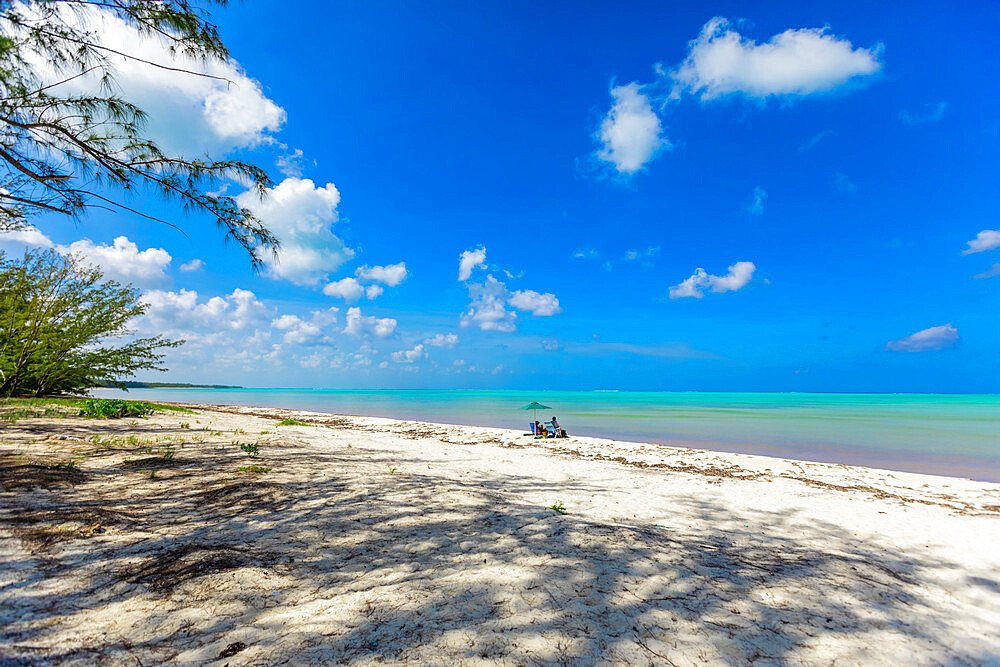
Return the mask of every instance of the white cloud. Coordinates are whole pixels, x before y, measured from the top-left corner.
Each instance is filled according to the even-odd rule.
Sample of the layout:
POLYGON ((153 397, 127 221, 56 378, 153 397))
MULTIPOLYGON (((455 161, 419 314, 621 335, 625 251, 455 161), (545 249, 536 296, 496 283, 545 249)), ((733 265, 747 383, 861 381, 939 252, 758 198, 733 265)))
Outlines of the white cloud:
POLYGON ((279 171, 285 176, 290 177, 301 178, 303 174, 303 170, 302 163, 304 156, 302 149, 294 149, 293 153, 279 156, 276 160, 275 164, 279 171))
POLYGON ((470 285, 469 290, 471 301, 469 308, 462 316, 460 323, 462 327, 476 325, 482 330, 490 330, 510 332, 515 330, 516 312, 507 310, 506 305, 508 294, 506 286, 495 279, 492 275, 488 275, 484 283, 470 285))
POLYGON ((948 106, 947 102, 940 102, 936 104, 927 104, 922 111, 912 112, 905 110, 900 112, 900 119, 905 124, 913 126, 925 124, 940 121, 944 116, 948 106))
POLYGON ((458 343, 458 337, 455 333, 443 334, 439 333, 423 341, 425 345, 450 349, 455 347, 458 343))
POLYGON ((562 312, 559 302, 555 295, 550 293, 546 293, 542 294, 532 290, 519 290, 512 293, 507 302, 519 310, 529 311, 536 316, 551 316, 562 312))
POLYGON ((268 195, 262 202, 254 191, 245 192, 236 198, 239 204, 253 210, 265 225, 279 238, 281 245, 277 262, 268 253, 263 256, 272 275, 299 285, 315 285, 328 273, 336 270, 354 256, 354 251, 346 247, 342 241, 332 233, 331 227, 338 219, 337 207, 341 197, 333 182, 318 188, 312 180, 289 177, 267 191, 268 195))
POLYGON ((170 254, 162 248, 150 248, 142 250, 125 236, 116 237, 111 245, 95 243, 89 239, 82 239, 67 245, 57 245, 37 228, 29 226, 21 229, 10 231, 0 231, 0 249, 21 252, 27 246, 53 248, 64 255, 72 254, 82 259, 86 263, 100 267, 105 278, 146 287, 160 285, 168 280, 166 270, 172 259, 170 254))
POLYGON ((150 248, 140 251, 135 243, 123 236, 115 238, 112 245, 96 244, 88 239, 77 240, 68 246, 56 246, 61 253, 79 255, 87 261, 98 265, 103 269, 105 277, 143 285, 159 284, 168 280, 165 270, 171 261, 171 256, 166 250, 159 248, 150 248))
POLYGON ((661 124, 641 86, 636 81, 626 85, 613 87, 610 91, 613 101, 612 107, 602 122, 596 137, 603 146, 595 153, 599 159, 612 164, 619 173, 630 175, 641 169, 663 148, 669 149, 671 145, 661 134, 661 124))
POLYGON ((994 263, 990 268, 983 272, 972 277, 975 279, 985 279, 1000 276, 1000 263, 994 263))
POLYGON ((202 270, 204 267, 204 262, 200 259, 197 258, 190 261, 179 266, 179 270, 183 272, 194 272, 202 270))
POLYGON ((413 363, 427 356, 423 344, 417 344, 415 347, 409 350, 403 350, 392 353, 392 360, 403 363, 413 363))
POLYGON ((386 338, 392 335, 396 328, 397 320, 390 318, 377 318, 373 316, 364 316, 359 307, 351 307, 348 311, 346 317, 346 325, 343 331, 347 334, 356 336, 373 335, 379 338, 386 338))
MULTIPOLYGON (((105 11, 92 9, 79 11, 64 11, 64 17, 71 21, 79 19, 95 40, 117 50, 157 64, 209 74, 212 78, 158 68, 136 60, 105 52, 115 71, 115 84, 120 94, 147 112, 150 133, 168 150, 194 155, 254 146, 271 140, 271 133, 278 131, 286 118, 285 111, 266 96, 259 82, 249 77, 235 60, 201 62, 181 54, 170 54, 168 40, 158 35, 142 35, 123 21, 105 11)), ((101 83, 94 75, 80 77, 60 86, 61 93, 93 94, 101 83)), ((40 69, 45 80, 56 81, 57 74, 45 63, 40 69)))
POLYGON ((358 300, 365 292, 364 288, 355 278, 347 277, 340 280, 329 283, 322 289, 323 293, 329 296, 339 297, 350 303, 358 300))
POLYGON ((0 230, 0 249, 23 251, 24 246, 32 246, 46 248, 50 248, 54 246, 53 242, 44 234, 39 230, 32 226, 26 226, 22 228, 14 230, 0 230))
POLYGON ((886 344, 886 350, 906 352, 916 352, 939 349, 955 343, 960 339, 958 330, 950 324, 928 328, 901 339, 891 341, 886 344))
POLYGON ((141 300, 149 306, 143 318, 152 330, 160 332, 179 332, 185 338, 224 331, 246 331, 266 324, 271 312, 251 291, 238 288, 226 296, 214 296, 200 303, 197 291, 182 289, 178 292, 153 290, 143 295, 141 300))
POLYGON ((1000 247, 1000 230, 987 230, 980 231, 975 239, 967 242, 968 248, 962 252, 962 255, 967 255, 992 250, 1000 247))
POLYGON ((458 279, 460 281, 466 281, 471 277, 472 271, 476 268, 485 266, 486 250, 481 245, 478 249, 463 251, 460 256, 458 279))
POLYGON ((306 320, 294 315, 283 315, 271 321, 272 327, 284 332, 282 339, 286 344, 312 346, 329 343, 331 339, 324 329, 336 322, 336 315, 338 310, 335 306, 325 310, 318 310, 311 313, 310 319, 306 320))
POLYGON ((395 287, 402 283, 407 277, 408 273, 404 262, 383 266, 374 266, 370 267, 366 265, 358 268, 355 273, 358 279, 367 282, 376 282, 384 284, 390 287, 395 287))
POLYGON ((764 204, 767 197, 767 193, 765 189, 759 186, 755 186, 753 192, 751 200, 747 208, 748 212, 754 215, 761 215, 764 211, 764 204))
POLYGON ((506 285, 489 274, 484 283, 468 285, 471 302, 468 309, 461 317, 460 324, 464 327, 472 325, 478 326, 482 330, 490 330, 510 332, 516 329, 517 312, 507 309, 508 304, 519 310, 530 311, 536 316, 550 316, 561 312, 558 300, 552 293, 539 293, 532 290, 518 290, 510 293, 506 285))
POLYGON ((324 287, 323 292, 328 295, 342 298, 349 302, 357 301, 363 294, 368 300, 373 300, 384 293, 384 288, 378 284, 363 285, 362 282, 371 282, 380 283, 393 287, 398 285, 405 280, 408 274, 403 262, 397 264, 385 266, 362 266, 355 271, 356 278, 348 277, 330 283, 324 287))
POLYGON ((751 279, 756 267, 751 261, 740 261, 728 267, 728 274, 721 276, 711 275, 701 268, 697 268, 693 275, 676 286, 670 287, 669 294, 670 298, 674 299, 688 297, 701 298, 705 295, 702 290, 706 288, 713 292, 719 292, 736 291, 748 284, 751 279))
POLYGON ((760 44, 739 34, 726 19, 717 16, 706 23, 697 38, 690 43, 688 56, 671 74, 675 84, 674 96, 683 91, 699 95, 705 100, 736 93, 761 99, 771 96, 803 96, 832 90, 857 77, 872 75, 882 68, 879 58, 880 46, 867 49, 853 47, 850 41, 828 34, 826 28, 806 29, 790 29, 774 36, 766 43, 760 44))
POLYGON ((593 248, 587 249, 580 249, 574 252, 572 256, 573 258, 582 259, 596 258, 599 257, 599 252, 593 248))

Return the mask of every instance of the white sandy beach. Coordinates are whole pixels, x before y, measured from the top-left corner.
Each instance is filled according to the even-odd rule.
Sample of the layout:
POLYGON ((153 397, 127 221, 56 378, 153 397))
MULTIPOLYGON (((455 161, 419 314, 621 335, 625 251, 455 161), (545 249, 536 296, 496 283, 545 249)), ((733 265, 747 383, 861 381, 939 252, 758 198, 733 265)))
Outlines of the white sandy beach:
POLYGON ((266 409, 197 406, 197 414, 161 413, 145 420, 26 419, 0 426, 0 659, 3 664, 303 663, 700 664, 1000 664, 1000 485, 961 479, 586 438, 539 441, 515 431, 266 409), (258 442, 261 454, 251 461, 237 445, 258 442), (286 417, 308 421, 311 426, 275 426, 286 417), (256 474, 237 470, 251 464, 270 469, 256 474))

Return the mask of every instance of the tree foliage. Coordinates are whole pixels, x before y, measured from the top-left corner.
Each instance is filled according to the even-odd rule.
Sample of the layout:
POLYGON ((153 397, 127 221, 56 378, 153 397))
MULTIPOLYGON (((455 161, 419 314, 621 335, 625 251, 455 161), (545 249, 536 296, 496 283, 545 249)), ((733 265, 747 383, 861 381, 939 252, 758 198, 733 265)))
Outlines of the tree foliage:
POLYGON ((140 290, 111 281, 103 281, 100 269, 83 265, 77 258, 60 254, 53 250, 26 251, 23 259, 8 260, 0 253, 0 396, 44 395, 78 391, 106 382, 116 383, 140 370, 160 370, 161 349, 180 345, 183 341, 170 341, 160 336, 127 340, 129 321, 143 314, 148 307, 140 301, 140 290))
MULTIPOLYGON (((28 216, 47 211, 76 217, 92 206, 123 210, 159 221, 129 206, 113 194, 149 189, 178 202, 188 211, 207 213, 227 235, 249 252, 254 268, 261 266, 261 251, 275 251, 279 242, 256 217, 233 198, 212 192, 227 178, 253 183, 262 196, 271 181, 262 169, 237 160, 193 159, 167 154, 146 134, 144 110, 115 94, 113 57, 126 57, 152 67, 176 70, 190 76, 210 76, 161 63, 154 63, 102 43, 98 34, 86 26, 96 12, 110 13, 142 34, 165 40, 172 53, 200 60, 227 59, 229 54, 207 12, 184 0, 27 0, 0 3, 0 230, 21 228, 28 216), (68 92, 66 84, 82 76, 100 82, 92 94, 81 95, 68 92)), ((211 4, 224 5, 227 0, 206 0, 211 4)))

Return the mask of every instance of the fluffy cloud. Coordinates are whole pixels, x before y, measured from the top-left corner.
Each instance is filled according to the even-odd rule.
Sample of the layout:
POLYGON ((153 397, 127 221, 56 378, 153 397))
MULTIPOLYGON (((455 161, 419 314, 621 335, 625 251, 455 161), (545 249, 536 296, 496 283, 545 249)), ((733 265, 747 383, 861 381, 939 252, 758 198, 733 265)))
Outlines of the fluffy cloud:
POLYGON ((915 333, 900 339, 891 341, 886 344, 886 350, 905 352, 916 352, 939 349, 956 343, 960 337, 957 329, 950 324, 932 327, 915 333))
POLYGON ((293 315, 283 315, 271 321, 272 327, 283 332, 282 340, 286 344, 312 346, 330 343, 330 337, 324 329, 336 322, 337 308, 333 307, 326 310, 313 311, 309 320, 293 315))
POLYGON ((178 292, 154 290, 147 292, 141 299, 148 307, 142 323, 145 328, 160 332, 168 332, 188 338, 197 338, 220 331, 246 331, 265 325, 270 317, 270 311, 251 291, 238 288, 226 296, 214 296, 201 303, 197 291, 182 289, 178 292))
POLYGON ((343 332, 350 335, 358 336, 373 335, 379 338, 387 338, 393 334, 398 322, 392 318, 377 318, 373 316, 364 316, 359 307, 351 307, 348 311, 346 317, 346 325, 343 332))
POLYGON ((282 242, 277 260, 266 254, 264 259, 272 276, 301 285, 315 285, 328 273, 336 270, 354 256, 354 251, 346 247, 342 241, 332 233, 331 227, 338 219, 337 207, 341 197, 334 184, 330 183, 323 187, 317 187, 312 180, 289 177, 268 191, 266 198, 262 200, 251 190, 236 197, 239 204, 252 210, 282 242))
POLYGON ((460 256, 458 276, 458 281, 466 281, 471 277, 472 271, 476 268, 485 266, 486 250, 481 245, 478 249, 463 251, 460 256))
POLYGON ((413 363, 427 356, 423 344, 417 344, 415 347, 409 350, 403 350, 392 353, 392 360, 403 363, 413 363))
POLYGON ((32 226, 27 226, 22 228, 14 230, 0 230, 0 249, 9 250, 17 249, 19 251, 23 250, 23 246, 32 246, 37 247, 50 248, 54 246, 53 242, 44 234, 36 228, 32 226))
POLYGON ((663 148, 670 149, 670 142, 661 136, 661 124, 641 86, 636 81, 626 85, 613 87, 610 92, 613 100, 612 107, 602 122, 597 135, 602 147, 595 153, 599 159, 612 164, 619 173, 630 175, 641 169, 663 148))
POLYGON ((469 290, 471 301, 469 308, 462 316, 460 323, 463 327, 474 325, 485 331, 491 330, 507 332, 515 331, 516 312, 506 309, 508 293, 506 286, 489 274, 484 283, 470 285, 469 290))
POLYGON ((701 268, 697 268, 692 276, 675 286, 670 287, 669 294, 670 298, 674 299, 687 297, 702 298, 704 294, 703 289, 708 289, 713 292, 719 292, 736 291, 748 284, 751 279, 756 267, 751 261, 740 261, 728 267, 728 273, 722 276, 711 275, 701 268))
POLYGON ((736 93, 761 99, 771 96, 800 96, 829 91, 857 77, 872 75, 880 70, 879 47, 868 49, 853 47, 850 41, 828 34, 826 28, 810 29, 789 29, 760 44, 739 34, 726 19, 717 16, 706 23, 698 37, 690 43, 688 56, 672 73, 676 96, 681 91, 698 94, 705 100, 736 93))
POLYGON ((461 317, 460 324, 464 327, 472 325, 478 326, 482 330, 490 330, 510 332, 515 330, 516 312, 507 308, 508 304, 519 310, 529 311, 536 316, 552 316, 562 311, 557 298, 551 293, 539 293, 532 290, 518 290, 511 293, 505 284, 497 280, 490 273, 484 283, 468 285, 471 301, 468 309, 461 317))
MULTIPOLYGON (((236 60, 204 62, 171 51, 168 39, 159 35, 142 35, 117 17, 99 9, 78 9, 64 12, 66 19, 80 21, 96 41, 140 59, 170 67, 208 74, 208 77, 164 69, 109 53, 104 54, 115 69, 115 84, 118 92, 147 112, 150 133, 167 149, 193 155, 250 147, 272 140, 271 133, 278 131, 286 118, 285 111, 264 95, 261 84, 247 75, 236 60)), ((95 92, 101 83, 95 76, 87 75, 60 85, 60 92, 87 94, 95 92)), ((44 79, 54 81, 63 79, 46 64, 38 63, 44 79)))
POLYGON ((146 287, 160 285, 168 280, 166 271, 172 259, 170 254, 162 248, 149 248, 141 251, 136 244, 124 236, 116 237, 111 245, 95 243, 88 239, 82 239, 67 245, 57 245, 36 228, 30 226, 12 231, 0 231, 0 249, 20 252, 27 246, 43 248, 52 248, 65 255, 72 254, 79 257, 86 263, 95 265, 101 268, 106 278, 146 287))
POLYGON ((370 267, 366 265, 358 268, 355 273, 358 279, 367 282, 375 282, 384 284, 390 287, 395 287, 402 283, 407 277, 408 273, 404 262, 383 266, 374 266, 370 267))
POLYGON ((555 315, 561 312, 561 308, 558 300, 554 294, 548 293, 543 294, 532 290, 519 290, 512 293, 508 299, 508 303, 519 310, 525 311, 529 311, 536 316, 550 316, 555 315))
POLYGON ((364 287, 354 278, 348 277, 340 280, 329 283, 323 289, 323 293, 329 296, 339 297, 350 303, 358 300, 365 292, 364 287))
POLYGON ((140 251, 135 243, 123 236, 115 238, 112 245, 96 244, 88 239, 84 239, 74 242, 68 246, 57 246, 61 253, 78 255, 102 268, 106 277, 143 285, 159 284, 167 280, 165 270, 171 261, 171 256, 166 250, 159 248, 150 248, 140 251))
POLYGON ((443 334, 439 333, 423 341, 425 345, 450 349, 455 347, 458 343, 458 337, 455 333, 443 334))
POLYGON ((671 70, 656 64, 657 80, 647 85, 636 82, 611 88, 612 106, 594 135, 601 145, 595 154, 596 158, 612 164, 620 174, 631 175, 645 167, 663 149, 671 149, 671 144, 662 134, 661 114, 670 101, 676 101, 687 95, 698 95, 703 102, 735 94, 762 101, 773 96, 788 98, 830 91, 860 77, 873 75, 882 69, 879 59, 880 45, 869 49, 856 48, 847 40, 828 34, 826 28, 810 29, 789 29, 760 44, 739 34, 726 19, 717 16, 706 23, 697 38, 690 42, 687 57, 671 70))
POLYGON ((1000 247, 1000 230, 987 230, 980 231, 975 239, 967 242, 968 248, 961 253, 964 255, 971 254, 995 249, 1000 247))
POLYGON ((202 270, 204 267, 204 262, 200 259, 195 258, 190 261, 179 266, 179 270, 183 272, 194 272, 202 270))
POLYGON ((356 278, 348 277, 327 284, 323 289, 324 294, 341 298, 348 302, 353 302, 364 296, 369 300, 373 300, 384 293, 384 288, 378 284, 370 284, 366 285, 362 283, 380 283, 393 287, 398 286, 407 278, 408 273, 404 262, 385 266, 361 266, 355 272, 356 278))

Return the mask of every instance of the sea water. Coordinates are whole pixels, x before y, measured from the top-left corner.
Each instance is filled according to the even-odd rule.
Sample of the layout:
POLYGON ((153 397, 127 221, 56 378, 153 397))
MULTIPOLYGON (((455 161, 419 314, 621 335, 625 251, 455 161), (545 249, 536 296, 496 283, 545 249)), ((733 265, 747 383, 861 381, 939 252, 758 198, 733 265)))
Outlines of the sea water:
POLYGON ((534 400, 552 408, 538 414, 539 421, 548 421, 554 415, 569 434, 645 442, 966 477, 1000 483, 1000 395, 750 393, 679 392, 389 390, 260 389, 165 389, 93 390, 95 396, 169 401, 271 407, 434 422, 513 428, 527 432, 533 413, 519 409, 534 400))

